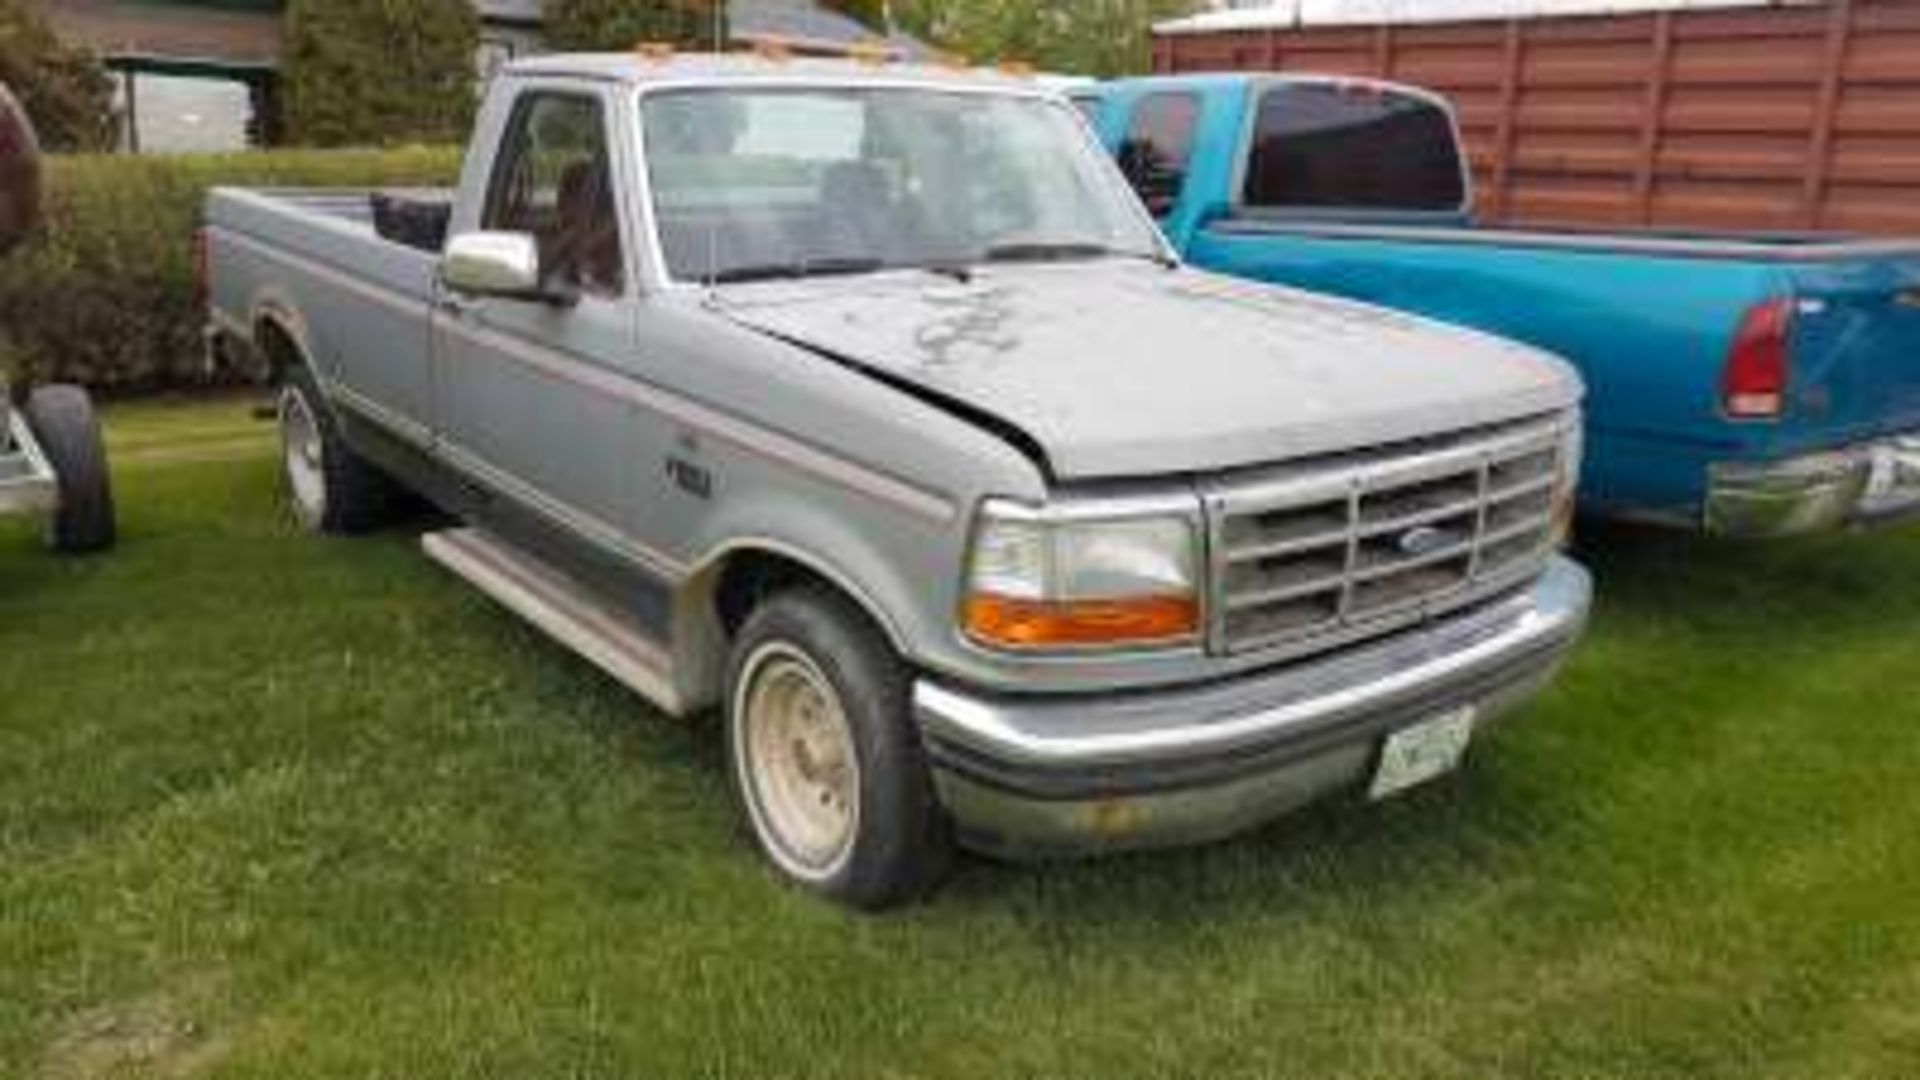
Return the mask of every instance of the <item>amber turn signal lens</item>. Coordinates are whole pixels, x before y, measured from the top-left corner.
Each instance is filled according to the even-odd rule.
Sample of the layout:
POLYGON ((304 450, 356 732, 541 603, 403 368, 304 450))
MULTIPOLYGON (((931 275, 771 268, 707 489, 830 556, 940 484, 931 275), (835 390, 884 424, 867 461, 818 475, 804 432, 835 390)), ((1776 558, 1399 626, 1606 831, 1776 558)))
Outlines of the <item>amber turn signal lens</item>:
POLYGON ((1099 646, 1164 644, 1196 636, 1200 617, 1195 599, 1184 596, 1157 596, 1102 600, 1048 601, 1011 598, 978 593, 966 602, 965 629, 973 639, 989 645, 1013 649, 1070 646, 1099 646))

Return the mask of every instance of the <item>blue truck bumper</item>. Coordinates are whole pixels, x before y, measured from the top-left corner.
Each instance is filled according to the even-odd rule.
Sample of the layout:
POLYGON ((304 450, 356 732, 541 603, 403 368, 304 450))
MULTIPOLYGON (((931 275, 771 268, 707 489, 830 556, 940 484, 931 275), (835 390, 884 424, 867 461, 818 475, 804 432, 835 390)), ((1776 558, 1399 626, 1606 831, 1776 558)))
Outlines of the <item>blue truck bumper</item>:
POLYGON ((1920 516, 1920 433, 1910 433, 1774 462, 1717 464, 1710 467, 1705 522, 1708 532, 1730 536, 1764 538, 1879 524, 1920 516))
POLYGON ((940 795, 967 846, 1012 858, 1059 855, 1203 841, 1250 827, 1327 794, 1362 787, 1379 766, 1387 737, 1435 718, 1465 714, 1469 723, 1486 723, 1526 701, 1547 682, 1581 634, 1590 604, 1591 582, 1583 568, 1558 557, 1532 585, 1473 611, 1352 649, 1215 684, 1158 691, 1050 697, 989 695, 926 678, 917 685, 913 703, 940 795))

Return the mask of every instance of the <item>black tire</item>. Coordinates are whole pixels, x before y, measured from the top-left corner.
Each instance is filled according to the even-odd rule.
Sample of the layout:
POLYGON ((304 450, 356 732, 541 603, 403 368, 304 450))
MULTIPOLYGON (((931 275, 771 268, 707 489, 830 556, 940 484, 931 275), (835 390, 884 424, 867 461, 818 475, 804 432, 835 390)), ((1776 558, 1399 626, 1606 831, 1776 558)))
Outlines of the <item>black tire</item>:
POLYGON ((727 668, 725 715, 728 766, 734 792, 760 849, 779 871, 806 889, 856 908, 875 911, 924 896, 939 882, 952 863, 952 830, 938 801, 910 709, 910 675, 885 638, 857 608, 827 588, 797 586, 773 595, 750 614, 731 644, 727 668), (849 841, 833 860, 808 863, 782 836, 766 808, 768 780, 757 775, 749 715, 761 707, 748 704, 769 668, 768 656, 784 665, 798 658, 835 693, 857 764, 852 788, 856 791, 849 841))
POLYGON ((101 551, 113 545, 117 532, 108 461, 98 420, 87 392, 72 385, 51 385, 32 390, 25 407, 26 422, 57 477, 59 502, 49 524, 48 537, 51 548, 66 555, 101 551))
POLYGON ((391 479, 353 451, 341 437, 337 420, 306 366, 290 366, 283 377, 277 410, 282 438, 282 474, 296 518, 312 532, 335 535, 364 533, 392 521, 401 495, 391 479), (308 448, 296 462, 297 443, 308 448), (304 424, 311 424, 312 438, 309 442, 304 424))

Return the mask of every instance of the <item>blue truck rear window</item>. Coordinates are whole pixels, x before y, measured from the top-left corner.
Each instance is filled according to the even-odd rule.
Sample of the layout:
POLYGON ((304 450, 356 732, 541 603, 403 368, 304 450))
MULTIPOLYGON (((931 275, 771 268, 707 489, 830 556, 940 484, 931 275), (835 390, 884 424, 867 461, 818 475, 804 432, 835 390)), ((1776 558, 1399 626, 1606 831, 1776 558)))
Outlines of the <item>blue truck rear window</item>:
POLYGON ((1454 130, 1447 113, 1429 100, 1369 84, 1314 83, 1277 85, 1264 91, 1258 104, 1243 193, 1243 204, 1252 208, 1355 208, 1373 210, 1451 211, 1461 209, 1465 198, 1464 174, 1454 130))
POLYGON ((1185 92, 1165 92, 1146 95, 1137 105, 1129 129, 1117 155, 1121 168, 1154 217, 1163 217, 1177 206, 1191 160, 1200 108, 1199 95, 1185 92))

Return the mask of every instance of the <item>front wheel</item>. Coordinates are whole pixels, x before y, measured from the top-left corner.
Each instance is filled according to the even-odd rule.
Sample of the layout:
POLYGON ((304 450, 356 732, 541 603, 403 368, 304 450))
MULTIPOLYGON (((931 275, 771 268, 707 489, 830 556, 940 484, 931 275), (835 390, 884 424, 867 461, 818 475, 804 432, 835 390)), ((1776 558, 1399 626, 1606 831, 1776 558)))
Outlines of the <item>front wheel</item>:
POLYGON ((751 614, 733 643, 728 665, 727 742, 733 785, 761 850, 784 875, 810 890, 855 907, 875 910, 914 898, 935 884, 950 859, 951 834, 937 801, 909 709, 909 680, 903 665, 861 612, 825 588, 803 587, 776 594, 751 614))

